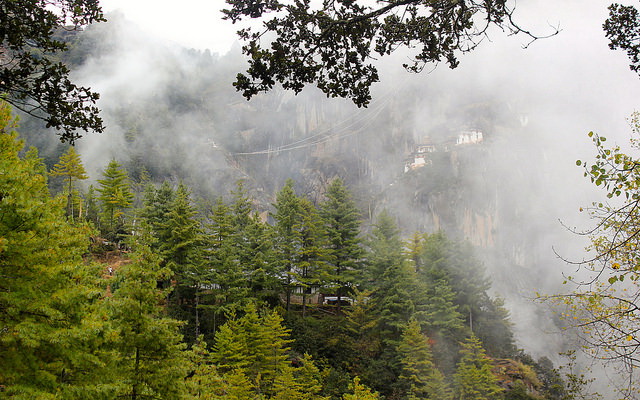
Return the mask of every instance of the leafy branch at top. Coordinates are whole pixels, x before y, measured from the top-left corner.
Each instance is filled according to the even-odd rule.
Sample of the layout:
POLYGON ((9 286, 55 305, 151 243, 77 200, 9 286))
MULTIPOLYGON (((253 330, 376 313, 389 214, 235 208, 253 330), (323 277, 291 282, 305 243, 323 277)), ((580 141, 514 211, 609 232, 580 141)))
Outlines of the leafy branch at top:
POLYGON ((61 31, 77 30, 90 23, 105 20, 97 0, 46 0, 28 1, 0 1, 0 97, 18 109, 30 115, 45 121, 47 126, 61 131, 61 140, 72 142, 81 136, 80 131, 91 131, 102 132, 104 128, 96 103, 100 96, 86 87, 77 86, 69 78, 69 69, 64 64, 53 59, 54 54, 66 50, 67 46, 62 40, 56 39, 54 33, 61 31))
POLYGON ((507 6, 507 0, 393 0, 374 3, 360 0, 323 0, 322 6, 313 8, 311 0, 226 0, 230 7, 223 11, 225 18, 234 23, 247 19, 256 19, 263 23, 260 29, 245 28, 238 31, 238 35, 245 43, 242 50, 249 58, 249 66, 246 73, 238 73, 234 86, 248 99, 259 93, 271 90, 277 82, 298 93, 308 84, 314 84, 328 96, 350 98, 357 106, 365 106, 371 101, 370 86, 379 80, 378 70, 372 63, 377 57, 389 55, 401 46, 417 50, 411 62, 403 65, 410 72, 420 72, 426 64, 445 62, 452 68, 459 66, 458 55, 474 50, 486 36, 492 25, 509 34, 526 34, 532 41, 557 34, 559 30, 554 28, 550 35, 538 36, 522 28, 513 21, 513 7, 507 6))

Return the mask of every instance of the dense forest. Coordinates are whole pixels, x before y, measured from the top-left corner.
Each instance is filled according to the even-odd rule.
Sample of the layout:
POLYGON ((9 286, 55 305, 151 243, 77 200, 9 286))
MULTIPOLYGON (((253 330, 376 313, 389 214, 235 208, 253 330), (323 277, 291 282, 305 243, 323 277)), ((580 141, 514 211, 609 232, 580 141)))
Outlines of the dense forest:
POLYGON ((547 358, 535 360, 515 346, 508 314, 500 298, 489 296, 491 284, 469 244, 448 238, 441 232, 417 232, 403 241, 391 208, 378 214, 367 230, 347 186, 339 177, 332 180, 318 201, 297 194, 294 180, 286 180, 266 213, 257 208, 240 180, 232 192, 215 198, 196 198, 184 183, 155 182, 142 172, 134 180, 118 162, 112 159, 86 191, 77 183, 90 177, 72 146, 48 169, 34 148, 24 149, 9 107, 2 104, 0 146, 2 214, 0 220, 0 261, 3 277, 0 286, 1 343, 0 396, 17 399, 113 399, 117 398, 210 399, 564 399, 571 395, 547 358))

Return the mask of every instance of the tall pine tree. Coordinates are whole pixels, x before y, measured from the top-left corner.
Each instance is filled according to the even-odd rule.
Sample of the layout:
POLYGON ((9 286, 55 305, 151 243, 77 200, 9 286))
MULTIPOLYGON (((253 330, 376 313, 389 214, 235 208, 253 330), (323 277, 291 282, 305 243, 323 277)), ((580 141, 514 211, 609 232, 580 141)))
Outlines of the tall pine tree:
POLYGON ((481 342, 475 335, 471 335, 462 345, 461 354, 461 358, 457 366, 454 378, 456 393, 456 397, 461 400, 496 400, 501 398, 500 396, 503 390, 498 384, 497 379, 492 372, 492 365, 491 360, 487 357, 481 342))
POLYGON ((363 251, 360 245, 359 232, 360 225, 359 218, 359 213, 346 187, 340 178, 336 178, 329 185, 326 195, 326 200, 322 203, 320 213, 327 233, 329 262, 334 268, 334 280, 333 284, 338 298, 338 307, 341 307, 341 298, 350 294, 361 278, 361 259, 363 255, 363 251))
POLYGON ((136 244, 132 262, 121 267, 117 273, 112 296, 104 302, 111 324, 111 332, 107 334, 111 340, 109 344, 113 358, 112 371, 116 372, 113 383, 116 397, 133 400, 140 400, 149 398, 180 399, 185 391, 184 380, 187 374, 189 366, 179 330, 180 322, 166 316, 162 303, 166 297, 165 291, 172 289, 159 290, 157 283, 164 280, 172 272, 167 268, 160 268, 160 258, 152 253, 148 247, 142 244, 136 244))
MULTIPOLYGON (((75 211, 73 207, 74 203, 72 198, 74 190, 74 182, 78 180, 83 180, 88 178, 80 157, 73 146, 70 146, 62 155, 57 163, 53 167, 49 174, 52 176, 61 176, 66 180, 67 186, 67 215, 74 220, 75 215, 75 211)), ((78 217, 82 217, 80 214, 78 217)))
POLYGON ((98 179, 98 188, 96 189, 99 193, 98 199, 101 201, 102 209, 103 233, 108 236, 111 240, 119 242, 124 231, 125 221, 124 217, 126 209, 130 208, 133 200, 133 193, 131 192, 128 174, 115 159, 112 159, 103 172, 103 179, 98 179))
POLYGON ((71 225, 66 218, 62 198, 52 199, 47 188, 44 165, 35 151, 29 151, 23 159, 19 154, 23 145, 12 130, 14 126, 8 106, 0 101, 0 201, 0 385, 3 390, 2 395, 13 399, 90 398, 100 392, 94 372, 100 370, 101 362, 94 351, 100 340, 93 334, 100 322, 93 320, 93 310, 104 292, 95 283, 100 271, 94 266, 86 264, 82 258, 88 247, 89 230, 82 226, 71 225))

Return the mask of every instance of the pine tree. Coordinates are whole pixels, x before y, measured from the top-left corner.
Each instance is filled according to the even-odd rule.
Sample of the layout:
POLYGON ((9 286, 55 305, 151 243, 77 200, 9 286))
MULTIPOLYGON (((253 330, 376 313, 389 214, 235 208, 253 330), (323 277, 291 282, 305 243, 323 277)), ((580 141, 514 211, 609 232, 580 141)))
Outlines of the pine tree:
POLYGON ((231 220, 233 228, 232 243, 234 257, 240 271, 245 278, 253 296, 260 301, 274 306, 280 303, 281 284, 275 271, 275 266, 273 254, 273 239, 272 230, 255 215, 251 203, 243 186, 242 182, 238 182, 238 188, 233 192, 234 200, 231 206, 231 220))
POLYGON ((492 372, 492 365, 491 360, 487 357, 480 341, 475 335, 471 335, 462 345, 461 354, 461 359, 458 364, 454 377, 456 392, 456 397, 461 400, 496 400, 501 398, 500 395, 504 390, 497 384, 497 379, 492 372))
POLYGON ((275 221, 274 230, 274 258, 277 264, 276 272, 281 278, 285 294, 285 302, 287 313, 290 309, 292 287, 298 283, 293 280, 297 272, 301 259, 300 250, 302 246, 299 220, 300 212, 300 200, 296 195, 293 188, 293 180, 288 179, 282 189, 277 193, 274 207, 276 211, 273 217, 275 221))
POLYGON ((73 201, 72 202, 73 190, 73 183, 77 180, 83 180, 88 178, 80 157, 76 152, 74 147, 70 146, 61 156, 58 162, 53 167, 49 174, 52 176, 60 176, 65 177, 67 184, 67 215, 73 220, 74 216, 73 201))
POLYGON ((273 394, 275 379, 291 365, 287 362, 289 347, 288 330, 282 326, 282 319, 275 311, 267 312, 263 317, 259 316, 255 306, 249 305, 244 316, 238 319, 231 318, 216 334, 212 359, 224 374, 235 370, 242 371, 253 382, 258 386, 261 393, 273 394))
POLYGON ((360 383, 360 379, 356 376, 353 380, 352 389, 353 393, 343 395, 343 400, 378 400, 380 399, 379 395, 360 383))
POLYGON ((295 278, 302 288, 303 308, 303 317, 306 316, 307 299, 312 289, 321 290, 328 286, 333 279, 333 275, 331 265, 326 261, 329 257, 327 249, 327 238, 319 215, 314 205, 308 199, 300 198, 300 205, 299 227, 301 243, 298 269, 295 272, 295 278))
POLYGON ((121 267, 117 274, 112 296, 105 301, 112 329, 110 336, 112 340, 110 344, 115 360, 111 368, 118 373, 113 384, 116 388, 116 397, 137 400, 149 398, 180 399, 185 390, 184 382, 189 366, 179 330, 180 322, 165 316, 165 312, 161 304, 167 294, 157 288, 157 282, 162 281, 171 272, 166 268, 160 268, 160 258, 153 254, 146 245, 136 244, 132 262, 121 267))
POLYGON ((426 336, 422 334, 419 322, 415 319, 411 319, 402 335, 402 339, 397 349, 401 355, 402 371, 399 378, 407 389, 407 399, 417 399, 448 400, 453 400, 453 394, 446 383, 442 374, 436 367, 433 361, 429 340, 426 336))
POLYGON ((86 221, 92 223, 95 227, 100 228, 99 208, 95 194, 95 189, 93 185, 90 185, 85 198, 86 208, 85 217, 86 221))
POLYGON ((0 371, 0 383, 3 387, 2 395, 17 399, 47 399, 56 396, 69 399, 98 397, 100 391, 97 371, 101 371, 101 361, 94 351, 100 340, 92 333, 99 329, 100 322, 93 319, 93 310, 104 292, 96 283, 99 271, 94 265, 87 265, 81 257, 87 251, 89 230, 85 227, 71 225, 65 216, 64 206, 61 199, 51 199, 46 183, 45 168, 35 151, 29 151, 23 159, 19 155, 23 145, 12 131, 13 126, 9 108, 0 102, 0 213, 0 371))
POLYGON ((159 251, 167 267, 176 275, 183 278, 191 273, 201 262, 200 258, 202 253, 202 231, 201 224, 197 217, 197 211, 192 203, 189 191, 185 185, 179 184, 174 197, 158 226, 159 230, 163 233, 159 247, 159 251))
POLYGON ((127 172, 122 168, 118 162, 112 159, 106 168, 103 172, 103 179, 98 180, 99 185, 97 191, 101 194, 97 197, 101 202, 105 232, 109 237, 115 241, 119 241, 118 235, 124 226, 124 211, 131 206, 133 199, 133 195, 131 191, 127 172))
POLYGON ((167 230, 167 221, 171 206, 175 197, 175 192, 168 182, 164 181, 158 189, 153 184, 148 184, 145 188, 143 196, 142 207, 139 213, 142 229, 147 232, 156 239, 151 245, 154 250, 159 251, 159 246, 167 240, 170 236, 171 232, 167 230))
POLYGON ((452 310, 446 298, 451 297, 445 288, 449 287, 455 295, 453 301, 465 322, 466 328, 473 331, 483 343, 487 351, 494 356, 509 357, 514 355, 516 351, 511 325, 508 319, 508 313, 499 300, 494 300, 489 296, 490 282, 484 273, 485 269, 481 262, 474 256, 471 246, 467 243, 454 242, 448 239, 441 233, 430 235, 425 235, 421 261, 424 265, 422 269, 421 279, 427 286, 426 290, 434 294, 442 292, 436 296, 441 300, 424 308, 428 309, 440 303, 441 322, 450 321, 442 326, 449 326, 448 331, 457 324, 453 314, 445 309, 452 310))
POLYGON ((214 349, 210 357, 223 377, 233 372, 245 376, 258 393, 272 399, 295 399, 324 400, 319 394, 321 390, 320 373, 310 357, 305 355, 300 362, 302 366, 294 368, 289 360, 290 347, 289 330, 282 325, 282 318, 276 311, 267 311, 260 316, 254 305, 249 305, 245 310, 245 315, 238 319, 232 315, 227 322, 216 334, 214 349))
POLYGON ((205 253, 206 260, 202 276, 204 284, 209 287, 203 306, 212 313, 213 331, 220 325, 224 324, 224 316, 230 313, 243 311, 251 296, 248 279, 244 272, 243 266, 239 263, 234 242, 235 232, 230 208, 219 198, 213 208, 205 237, 208 249, 205 253))
POLYGON ((200 335, 200 316, 199 311, 200 293, 203 289, 207 279, 204 262, 204 240, 202 227, 197 215, 197 211, 192 203, 189 191, 185 185, 180 184, 177 189, 162 222, 159 222, 158 227, 162 234, 162 241, 158 245, 158 251, 163 260, 163 264, 173 272, 171 278, 177 283, 170 297, 170 308, 176 318, 188 322, 185 331, 190 342, 200 335))
POLYGON ((394 220, 388 212, 384 209, 378 216, 371 235, 367 242, 369 248, 367 256, 366 270, 363 285, 368 288, 374 287, 390 266, 399 264, 403 259, 403 245, 400 237, 400 233, 394 220))
POLYGON ((379 329, 385 341, 391 343, 395 346, 415 309, 413 300, 415 296, 412 292, 414 277, 403 257, 402 250, 402 242, 399 236, 399 232, 393 220, 387 213, 383 211, 374 227, 372 237, 368 242, 369 248, 367 265, 369 269, 367 274, 370 278, 368 285, 373 290, 372 297, 376 305, 375 307, 379 320, 379 329))
POLYGON ((332 181, 327 190, 326 201, 322 203, 320 213, 327 233, 329 262, 334 266, 334 285, 338 298, 338 305, 340 308, 341 298, 349 294, 360 279, 360 262, 364 252, 360 246, 359 231, 359 213, 348 191, 341 179, 337 178, 332 181))

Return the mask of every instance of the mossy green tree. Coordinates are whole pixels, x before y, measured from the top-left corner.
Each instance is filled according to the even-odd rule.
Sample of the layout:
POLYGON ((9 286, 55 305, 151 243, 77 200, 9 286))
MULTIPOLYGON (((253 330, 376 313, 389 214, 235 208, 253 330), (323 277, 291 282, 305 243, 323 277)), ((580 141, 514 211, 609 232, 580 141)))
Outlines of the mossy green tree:
POLYGON ((361 261, 364 254, 359 236, 360 222, 360 215, 350 194, 343 181, 339 178, 335 178, 327 188, 326 199, 320 206, 320 214, 327 234, 328 246, 328 261, 334 268, 332 285, 335 289, 338 300, 338 307, 341 307, 341 298, 350 294, 361 279, 361 261))
MULTIPOLYGON (((74 193, 74 181, 89 179, 79 154, 75 150, 75 146, 70 146, 61 156, 58 162, 53 167, 49 174, 52 176, 58 176, 62 177, 66 180, 67 204, 67 214, 72 220, 75 218, 74 201, 73 197, 74 193)), ((78 218, 82 218, 82 215, 78 215, 78 218)))
POLYGON ((140 400, 148 398, 181 399, 186 390, 184 384, 189 367, 187 356, 180 332, 180 322, 167 316, 162 304, 169 289, 158 289, 158 284, 171 274, 170 269, 160 267, 160 258, 152 253, 148 247, 141 243, 135 243, 132 261, 119 269, 113 282, 112 296, 104 301, 111 327, 107 334, 110 340, 109 346, 113 361, 111 367, 115 374, 114 384, 116 397, 134 400, 140 400))
POLYGON ((296 368, 292 366, 289 357, 291 339, 289 337, 289 331, 282 324, 283 320, 276 311, 268 311, 260 315, 254 305, 249 305, 245 310, 245 315, 240 318, 231 317, 227 323, 216 334, 212 360, 221 374, 240 374, 247 377, 251 385, 255 387, 255 394, 276 399, 292 398, 309 399, 320 399, 319 393, 320 387, 320 374, 313 362, 308 356, 302 359, 302 367, 296 368))
POLYGON ((400 380, 407 394, 407 399, 412 400, 422 399, 443 400, 453 400, 453 393, 451 389, 447 384, 444 376, 436 367, 434 363, 429 338, 421 332, 421 328, 419 322, 415 319, 411 319, 404 332, 398 348, 401 357, 402 369, 400 376, 400 380))
POLYGON ((190 192, 184 184, 180 184, 176 190, 175 195, 160 225, 163 236, 158 248, 164 266, 170 269, 172 273, 171 279, 175 281, 176 285, 170 296, 170 307, 176 317, 182 320, 189 321, 189 330, 190 342, 198 338, 200 325, 199 320, 199 307, 200 293, 204 284, 200 279, 204 273, 204 255, 205 247, 202 224, 198 217, 198 213, 191 199, 190 192))
POLYGON ((98 185, 97 190, 99 194, 98 198, 101 203, 103 227, 101 227, 104 234, 110 239, 117 242, 121 241, 121 235, 125 233, 125 210, 130 208, 134 197, 131 191, 128 175, 125 169, 113 158, 102 173, 104 179, 98 179, 98 185))
POLYGON ((100 338, 92 333, 100 330, 101 322, 93 312, 104 292, 97 284, 99 269, 84 262, 81 256, 87 251, 90 231, 86 226, 70 224, 65 215, 63 199, 51 197, 48 191, 44 166, 35 151, 28 151, 24 157, 19 156, 24 145, 13 131, 15 126, 8 106, 0 101, 0 213, 0 365, 0 383, 2 395, 12 399, 97 398, 103 394, 99 389, 102 361, 94 351, 100 343, 100 338))
POLYGON ((462 343, 461 357, 454 375, 454 381, 456 398, 462 400, 496 400, 501 399, 503 390, 498 384, 497 378, 492 371, 493 366, 490 358, 488 358, 480 340, 473 334, 462 343))
POLYGON ((227 314, 241 312, 252 298, 247 277, 243 268, 238 261, 236 254, 237 248, 234 243, 235 229, 231 208, 220 197, 214 205, 207 225, 205 238, 207 249, 205 253, 205 266, 207 274, 203 278, 209 281, 202 281, 211 288, 207 291, 204 307, 211 313, 214 331, 217 326, 223 325, 227 314))
POLYGON ((300 209, 300 200, 295 193, 293 180, 288 179, 283 187, 276 195, 275 212, 273 216, 275 223, 273 227, 274 231, 273 243, 274 245, 274 262, 277 264, 276 271, 277 276, 281 276, 281 282, 285 295, 285 306, 288 313, 290 311, 291 297, 292 291, 298 283, 295 278, 301 259, 300 251, 302 246, 302 240, 299 221, 300 209))

